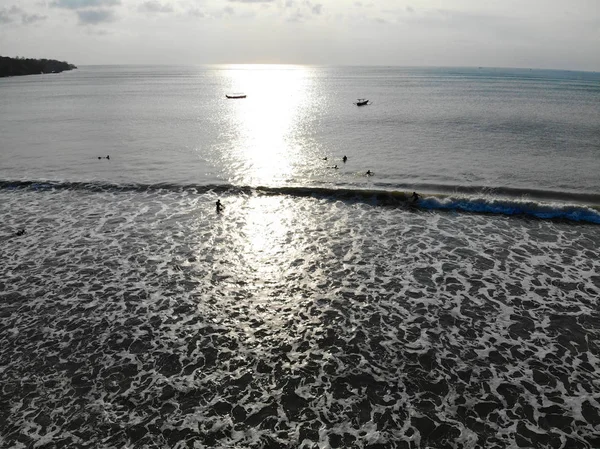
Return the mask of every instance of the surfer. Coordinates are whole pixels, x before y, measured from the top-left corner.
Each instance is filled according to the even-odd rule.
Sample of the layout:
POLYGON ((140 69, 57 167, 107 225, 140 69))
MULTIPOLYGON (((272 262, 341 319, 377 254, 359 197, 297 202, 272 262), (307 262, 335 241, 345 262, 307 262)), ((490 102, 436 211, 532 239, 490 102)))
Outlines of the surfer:
POLYGON ((348 158, 347 157, 345 154, 343 157, 343 162, 346 163, 348 158))
POLYGON ((332 167, 330 167, 334 169, 338 169, 338 168, 337 164, 332 167))
POLYGON ((21 229, 17 231, 15 235, 17 236, 21 236, 25 234, 26 233, 25 229, 21 229))
POLYGON ((411 197, 411 198, 413 202, 414 203, 418 201, 420 197, 420 195, 413 191, 413 193, 411 197))
POLYGON ((110 156, 108 154, 106 157, 107 160, 110 160, 110 156))
POLYGON ((368 176, 372 176, 374 173, 369 170, 368 169, 365 175, 368 176))
POLYGON ((221 203, 219 198, 216 202, 216 210, 217 214, 224 210, 224 206, 221 203))

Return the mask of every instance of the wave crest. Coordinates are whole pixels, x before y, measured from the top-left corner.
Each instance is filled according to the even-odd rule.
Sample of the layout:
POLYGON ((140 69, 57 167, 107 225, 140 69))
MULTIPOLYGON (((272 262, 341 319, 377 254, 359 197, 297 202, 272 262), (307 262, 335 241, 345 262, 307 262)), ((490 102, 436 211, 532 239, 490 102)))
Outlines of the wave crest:
MULTIPOLYGON (((548 200, 537 200, 529 197, 530 191, 523 191, 522 196, 518 196, 518 190, 512 189, 513 195, 509 197, 501 196, 490 190, 477 193, 438 193, 424 194, 417 202, 411 201, 411 193, 405 191, 389 190, 318 187, 265 187, 237 186, 226 184, 200 185, 165 184, 116 184, 97 182, 14 181, 13 181, 0 181, 0 190, 26 190, 41 191, 64 190, 82 190, 96 192, 155 191, 192 191, 199 194, 212 192, 218 194, 262 194, 325 198, 336 200, 368 203, 375 206, 404 207, 416 210, 436 210, 532 217, 539 219, 560 220, 600 224, 600 207, 591 204, 567 202, 559 199, 551 200, 550 192, 544 193, 548 200)), ((581 195, 580 199, 574 194, 570 196, 575 200, 587 199, 588 195, 581 195)))

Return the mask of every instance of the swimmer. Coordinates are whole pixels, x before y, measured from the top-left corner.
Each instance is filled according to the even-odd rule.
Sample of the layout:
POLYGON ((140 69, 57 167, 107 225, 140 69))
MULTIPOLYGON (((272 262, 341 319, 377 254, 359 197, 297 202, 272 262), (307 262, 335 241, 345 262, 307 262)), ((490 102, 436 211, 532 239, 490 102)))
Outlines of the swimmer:
POLYGON ((346 163, 348 158, 347 157, 345 154, 343 157, 343 162, 346 163))
POLYGON ((107 160, 110 160, 110 156, 108 154, 106 157, 107 160))
POLYGON ((369 170, 368 170, 365 175, 368 176, 372 176, 374 173, 369 170))
POLYGON ((224 210, 224 206, 221 204, 220 199, 216 201, 216 210, 217 214, 224 210))
POLYGON ((334 169, 338 169, 338 168, 337 164, 332 167, 330 167, 334 169))
POLYGON ((326 161, 329 159, 326 157, 325 157, 322 159, 326 161))

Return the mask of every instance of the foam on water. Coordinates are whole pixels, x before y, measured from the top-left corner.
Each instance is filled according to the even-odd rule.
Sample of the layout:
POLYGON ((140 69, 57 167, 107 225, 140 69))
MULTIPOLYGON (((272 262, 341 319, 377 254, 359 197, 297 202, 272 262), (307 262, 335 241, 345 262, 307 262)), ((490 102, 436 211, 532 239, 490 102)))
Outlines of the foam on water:
POLYGON ((564 220, 600 224, 600 196, 596 195, 513 189, 492 190, 479 188, 459 188, 464 192, 440 193, 452 189, 447 186, 427 186, 438 190, 428 194, 423 194, 419 201, 413 201, 410 192, 389 189, 341 188, 297 186, 276 187, 217 184, 209 185, 188 185, 161 183, 157 184, 119 184, 91 182, 19 181, 8 181, 0 180, 0 189, 9 190, 18 190, 25 189, 37 191, 56 190, 83 190, 92 192, 155 191, 206 193, 225 193, 223 192, 249 194, 253 192, 280 195, 307 196, 347 201, 357 201, 388 206, 408 207, 412 209, 440 210, 492 214, 526 216, 544 219, 564 220), (545 199, 536 199, 529 197, 530 194, 545 199))
POLYGON ((0 442, 9 447, 332 447, 450 447, 455 448, 552 447, 586 448, 600 446, 599 349, 600 238, 597 225, 493 215, 462 214, 385 206, 386 201, 365 201, 351 196, 266 194, 251 190, 219 193, 226 212, 215 215, 216 192, 190 189, 30 189, 0 190, 0 207, 6 232, 0 239, 0 258, 3 262, 0 286, 0 403, 0 442), (26 235, 15 236, 12 230, 26 228, 26 235))

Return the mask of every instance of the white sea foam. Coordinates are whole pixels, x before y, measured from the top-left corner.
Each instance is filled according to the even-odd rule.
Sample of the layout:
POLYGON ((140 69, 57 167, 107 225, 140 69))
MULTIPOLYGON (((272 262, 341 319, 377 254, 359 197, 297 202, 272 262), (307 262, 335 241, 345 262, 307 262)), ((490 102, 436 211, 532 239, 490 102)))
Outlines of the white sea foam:
POLYGON ((203 447, 424 447, 513 447, 526 445, 584 447, 595 442, 597 432, 598 312, 600 243, 597 226, 504 217, 418 211, 330 199, 253 193, 221 194, 226 211, 218 216, 214 210, 215 193, 160 191, 89 192, 69 189, 54 191, 0 191, 0 209, 7 230, 1 240, 2 278, 0 282, 0 363, 3 382, 0 398, 8 406, 0 415, 0 436, 11 446, 95 444, 110 447, 171 447, 188 444, 203 447), (22 237, 8 231, 26 228, 22 237))

